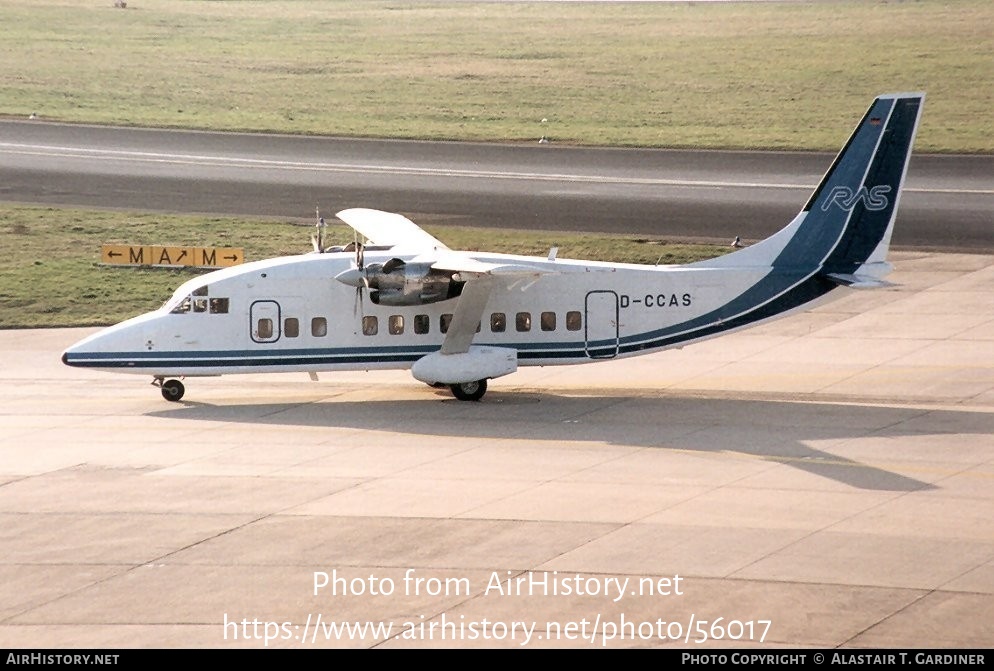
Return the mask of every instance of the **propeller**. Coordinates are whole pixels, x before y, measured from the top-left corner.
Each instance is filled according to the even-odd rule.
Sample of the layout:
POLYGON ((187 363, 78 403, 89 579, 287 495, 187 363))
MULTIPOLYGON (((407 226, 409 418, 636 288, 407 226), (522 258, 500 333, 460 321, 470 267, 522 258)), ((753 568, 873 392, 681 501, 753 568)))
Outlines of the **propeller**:
POLYGON ((320 216, 319 208, 316 206, 316 233, 312 237, 312 246, 315 252, 320 253, 324 253, 324 242, 326 226, 324 218, 320 216))
POLYGON ((369 288, 369 280, 365 273, 364 258, 364 245, 356 239, 354 242, 356 255, 356 269, 359 275, 361 281, 356 284, 356 293, 353 313, 355 317, 357 311, 362 317, 363 295, 363 290, 369 288))
POLYGON ((354 266, 336 275, 335 279, 342 283, 356 288, 356 292, 354 308, 354 316, 361 313, 363 298, 363 290, 369 288, 370 284, 365 271, 364 258, 364 245, 358 239, 357 235, 353 243, 355 254, 354 266))

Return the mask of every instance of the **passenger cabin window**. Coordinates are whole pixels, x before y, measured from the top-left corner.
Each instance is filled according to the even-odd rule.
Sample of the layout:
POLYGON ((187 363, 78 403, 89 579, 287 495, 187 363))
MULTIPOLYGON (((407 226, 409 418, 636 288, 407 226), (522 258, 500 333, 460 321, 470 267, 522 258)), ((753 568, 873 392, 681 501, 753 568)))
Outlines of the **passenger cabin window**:
POLYGON ((273 321, 269 318, 260 318, 257 323, 257 329, 256 340, 267 340, 273 338, 273 321))
POLYGON ((566 317, 566 328, 570 331, 579 331, 582 327, 581 313, 578 311, 568 311, 566 317))
POLYGON ((491 332, 504 332, 506 329, 506 315, 503 313, 492 313, 490 322, 491 332))
POLYGON ((520 332, 526 332, 531 330, 531 315, 527 312, 519 312, 516 316, 516 330, 520 332))
POLYGON ((286 318, 284 321, 284 335, 289 338, 295 338, 299 336, 299 320, 296 318, 286 318))
POLYGON ((388 322, 388 330, 391 335, 399 335, 404 333, 404 319, 402 315, 390 315, 388 322))
POLYGON ((417 334, 428 334, 430 327, 430 319, 428 315, 421 314, 414 317, 414 332, 417 334))
POLYGON ((540 324, 542 331, 555 331, 556 327, 556 312, 541 312, 540 324))
POLYGON ((365 316, 362 320, 362 330, 364 335, 371 336, 376 335, 378 331, 378 321, 376 316, 365 316))
POLYGON ((314 317, 311 321, 311 335, 314 337, 325 337, 327 334, 327 319, 323 317, 314 317))
POLYGON ((442 314, 440 317, 440 332, 444 334, 448 332, 453 316, 452 314, 442 314))

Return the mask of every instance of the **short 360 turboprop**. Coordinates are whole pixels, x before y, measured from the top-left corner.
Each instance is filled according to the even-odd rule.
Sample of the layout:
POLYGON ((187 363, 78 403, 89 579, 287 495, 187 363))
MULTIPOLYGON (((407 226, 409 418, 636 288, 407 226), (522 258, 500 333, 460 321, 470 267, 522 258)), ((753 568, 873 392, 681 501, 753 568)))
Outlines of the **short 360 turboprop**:
POLYGON ((756 244, 714 259, 678 266, 648 266, 495 254, 452 250, 401 215, 366 209, 348 209, 337 214, 368 241, 364 244, 266 260, 209 273, 184 283, 163 307, 98 332, 67 349, 62 358, 67 365, 107 371, 151 375, 167 400, 179 401, 185 390, 178 378, 232 373, 299 372, 408 368, 420 382, 448 385, 459 400, 479 400, 485 393, 488 380, 513 373, 519 365, 577 364, 645 354, 742 329, 810 306, 840 286, 877 287, 890 268, 886 258, 924 94, 885 94, 876 99, 799 214, 783 230, 756 244))

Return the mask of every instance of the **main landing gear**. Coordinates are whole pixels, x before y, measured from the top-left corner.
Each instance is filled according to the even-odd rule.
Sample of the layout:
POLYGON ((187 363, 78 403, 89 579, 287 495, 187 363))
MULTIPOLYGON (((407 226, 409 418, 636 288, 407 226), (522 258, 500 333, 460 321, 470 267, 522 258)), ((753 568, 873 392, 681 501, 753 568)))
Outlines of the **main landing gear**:
POLYGON ((487 388, 487 379, 481 379, 481 380, 464 383, 450 385, 450 389, 456 399, 463 401, 478 401, 485 395, 487 388))
POLYGON ((181 381, 174 379, 166 380, 162 377, 155 377, 152 384, 160 388, 163 398, 168 401, 177 402, 181 400, 185 392, 185 387, 181 381))

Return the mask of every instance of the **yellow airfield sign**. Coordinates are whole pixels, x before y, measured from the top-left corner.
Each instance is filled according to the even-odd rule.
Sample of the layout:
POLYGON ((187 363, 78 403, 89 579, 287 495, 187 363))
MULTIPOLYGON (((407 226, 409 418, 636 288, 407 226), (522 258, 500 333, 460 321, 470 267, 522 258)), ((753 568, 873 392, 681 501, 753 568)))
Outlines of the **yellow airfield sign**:
POLYGON ((110 265, 178 267, 196 267, 217 268, 233 266, 244 262, 244 248, 166 246, 144 245, 105 244, 101 248, 101 262, 110 265))

